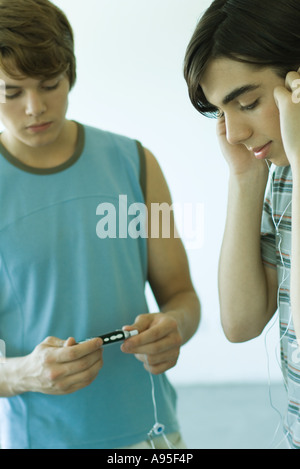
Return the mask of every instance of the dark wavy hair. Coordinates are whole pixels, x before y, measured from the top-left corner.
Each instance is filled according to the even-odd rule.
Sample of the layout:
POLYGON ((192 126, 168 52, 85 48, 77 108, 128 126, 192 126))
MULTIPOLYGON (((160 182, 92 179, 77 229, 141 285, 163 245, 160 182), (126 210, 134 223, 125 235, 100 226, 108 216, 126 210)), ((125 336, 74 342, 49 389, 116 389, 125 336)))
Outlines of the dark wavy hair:
POLYGON ((16 78, 23 74, 33 78, 51 79, 64 72, 68 75, 71 89, 76 82, 76 59, 74 53, 74 38, 72 29, 64 13, 56 6, 47 0, 0 0, 0 68, 11 77, 16 78))
POLYGON ((200 82, 209 62, 213 59, 224 57, 260 67, 270 67, 281 77, 285 77, 288 72, 299 68, 300 64, 300 0, 215 0, 201 18, 192 37, 187 49, 184 64, 184 76, 187 83, 190 99, 195 108, 202 114, 209 117, 217 116, 217 109, 208 102, 201 87, 200 82))

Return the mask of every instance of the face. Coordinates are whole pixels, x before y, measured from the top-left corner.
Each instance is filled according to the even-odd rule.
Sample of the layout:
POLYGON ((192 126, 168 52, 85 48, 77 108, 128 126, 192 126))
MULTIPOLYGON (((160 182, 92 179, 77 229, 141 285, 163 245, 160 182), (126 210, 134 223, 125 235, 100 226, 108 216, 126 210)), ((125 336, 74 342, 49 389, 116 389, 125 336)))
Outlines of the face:
POLYGON ((222 57, 211 62, 208 67, 201 82, 202 88, 207 100, 217 108, 225 120, 227 141, 231 144, 242 144, 258 159, 267 159, 278 166, 284 166, 289 164, 285 153, 281 136, 279 114, 274 98, 274 88, 285 83, 284 79, 279 77, 272 69, 268 68, 259 69, 249 64, 239 62, 222 57))
POLYGON ((30 78, 13 79, 0 70, 0 79, 4 80, 6 87, 5 96, 6 102, 0 104, 0 118, 5 128, 3 134, 11 149, 24 146, 31 148, 36 148, 53 144, 59 137, 64 127, 66 120, 66 115, 68 104, 69 82, 66 74, 62 74, 51 80, 41 80, 30 78))

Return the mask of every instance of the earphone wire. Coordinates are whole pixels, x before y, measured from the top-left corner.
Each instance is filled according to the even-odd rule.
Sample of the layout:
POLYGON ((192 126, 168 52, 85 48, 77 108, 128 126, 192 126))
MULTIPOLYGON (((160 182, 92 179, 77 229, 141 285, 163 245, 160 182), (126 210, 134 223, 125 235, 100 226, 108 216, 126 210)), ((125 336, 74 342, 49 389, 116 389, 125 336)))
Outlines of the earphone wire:
POLYGON ((148 435, 152 449, 155 449, 154 441, 153 437, 153 433, 155 433, 155 429, 156 427, 160 427, 162 429, 157 436, 162 436, 166 444, 169 449, 175 449, 172 444, 167 438, 164 432, 164 426, 158 422, 158 417, 156 400, 155 395, 155 387, 153 377, 150 368, 147 355, 145 355, 145 359, 147 366, 147 370, 149 374, 151 385, 151 392, 153 405, 154 415, 154 419, 155 423, 151 429, 148 433, 148 435))

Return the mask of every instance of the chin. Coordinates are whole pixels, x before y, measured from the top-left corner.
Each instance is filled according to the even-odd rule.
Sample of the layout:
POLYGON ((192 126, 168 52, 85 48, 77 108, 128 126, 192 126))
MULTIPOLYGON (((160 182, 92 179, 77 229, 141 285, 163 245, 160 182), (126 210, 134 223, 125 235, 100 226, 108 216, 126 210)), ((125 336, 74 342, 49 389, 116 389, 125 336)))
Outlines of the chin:
POLYGON ((271 163, 275 165, 275 166, 282 167, 290 166, 289 160, 287 159, 286 155, 282 155, 278 157, 272 157, 268 159, 271 163))
POLYGON ((51 145, 56 142, 57 138, 57 135, 51 135, 47 134, 49 135, 39 135, 33 136, 30 138, 26 138, 24 142, 26 144, 30 147, 33 148, 40 148, 45 147, 49 145, 51 145))

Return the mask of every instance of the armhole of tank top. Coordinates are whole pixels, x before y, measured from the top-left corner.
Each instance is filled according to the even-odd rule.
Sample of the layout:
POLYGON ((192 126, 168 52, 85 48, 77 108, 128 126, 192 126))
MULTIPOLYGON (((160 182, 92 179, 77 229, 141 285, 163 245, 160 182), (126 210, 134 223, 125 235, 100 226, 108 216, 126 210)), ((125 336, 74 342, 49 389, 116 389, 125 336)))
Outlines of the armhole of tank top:
POLYGON ((145 202, 146 200, 147 180, 146 160, 145 153, 144 149, 142 145, 139 141, 136 141, 139 156, 140 166, 140 184, 144 197, 145 202))

